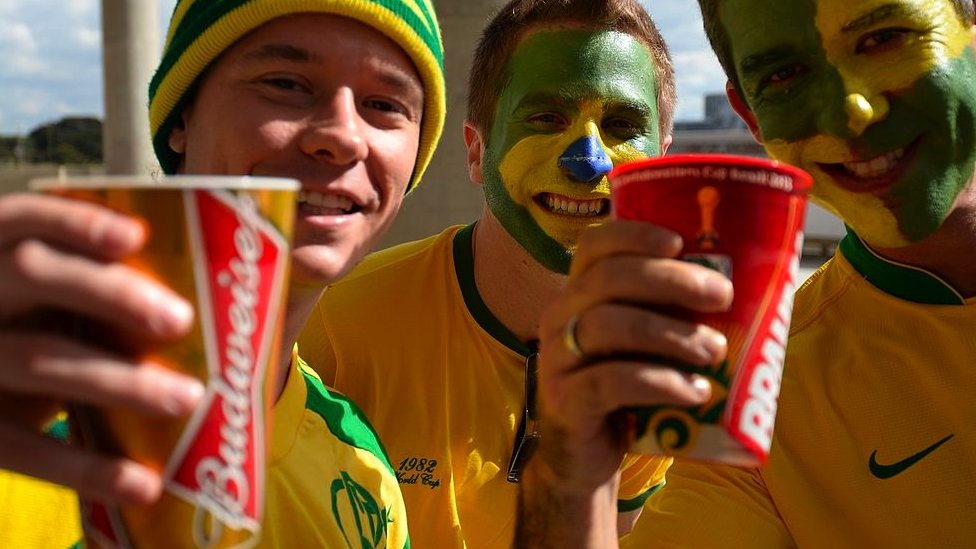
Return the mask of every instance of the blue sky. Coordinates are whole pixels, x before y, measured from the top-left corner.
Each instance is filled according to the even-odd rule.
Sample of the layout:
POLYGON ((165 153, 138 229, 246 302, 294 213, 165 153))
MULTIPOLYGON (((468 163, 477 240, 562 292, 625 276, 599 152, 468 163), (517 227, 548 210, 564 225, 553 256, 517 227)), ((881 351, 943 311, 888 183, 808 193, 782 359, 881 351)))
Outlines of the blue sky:
MULTIPOLYGON (((101 97, 100 0, 0 0, 0 62, 0 135, 25 134, 39 125, 70 115, 87 115, 102 116, 103 110, 101 97)), ((677 120, 695 120, 702 117, 702 94, 721 92, 725 83, 720 69, 704 39, 695 0, 643 0, 656 20, 670 46, 677 72, 679 99, 677 120)), ((176 0, 157 0, 160 24, 165 24, 176 0)))

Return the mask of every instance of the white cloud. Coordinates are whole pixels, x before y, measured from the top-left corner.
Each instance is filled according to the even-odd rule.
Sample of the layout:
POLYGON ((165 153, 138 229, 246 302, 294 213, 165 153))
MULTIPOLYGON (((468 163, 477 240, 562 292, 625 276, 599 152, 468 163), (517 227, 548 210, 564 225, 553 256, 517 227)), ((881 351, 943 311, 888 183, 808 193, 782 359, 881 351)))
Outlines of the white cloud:
POLYGON ((0 71, 8 78, 37 76, 44 73, 46 65, 39 53, 38 41, 30 28, 24 23, 16 21, 6 21, 0 20, 0 51, 4 51, 4 55, 0 59, 0 71))
MULTIPOLYGON (((101 2, 100 0, 68 0, 63 2, 64 7, 70 16, 75 17, 82 17, 94 13, 98 13, 100 8, 101 2)), ((149 1, 147 0, 139 0, 142 1, 149 1)))
POLYGON ((76 30, 74 34, 75 41, 80 47, 88 49, 95 49, 100 48, 102 34, 100 29, 86 28, 83 27, 76 30))
POLYGON ((701 120, 704 115, 704 94, 723 93, 725 80, 724 74, 708 44, 702 27, 697 2, 693 0, 642 0, 655 20, 668 45, 675 68, 678 91, 678 106, 676 114, 676 120, 701 120))
POLYGON ((34 56, 26 55, 11 55, 0 63, 0 69, 5 70, 11 76, 18 77, 35 77, 45 75, 48 71, 48 67, 44 60, 34 56))
POLYGON ((674 55, 674 61, 679 78, 683 85, 693 88, 701 88, 719 84, 719 91, 724 88, 724 73, 718 61, 710 50, 682 51, 674 55))
POLYGON ((45 111, 48 104, 47 101, 47 97, 31 96, 23 97, 16 103, 16 112, 23 115, 35 116, 45 111))
POLYGON ((27 9, 30 0, 3 0, 0 4, 0 16, 5 18, 20 13, 25 9, 27 9))
POLYGON ((31 29, 24 23, 13 20, 0 20, 0 47, 6 54, 11 53, 18 54, 31 53, 37 51, 37 42, 31 29))

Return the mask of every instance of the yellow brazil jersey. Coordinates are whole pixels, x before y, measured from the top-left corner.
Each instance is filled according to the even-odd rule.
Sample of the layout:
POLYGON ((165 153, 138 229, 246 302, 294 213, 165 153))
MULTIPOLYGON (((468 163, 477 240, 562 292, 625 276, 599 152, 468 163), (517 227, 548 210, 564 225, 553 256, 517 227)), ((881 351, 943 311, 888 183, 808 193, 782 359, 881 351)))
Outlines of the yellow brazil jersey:
POLYGON ((317 376, 301 363, 299 369, 292 371, 284 392, 274 407, 273 440, 269 462, 263 535, 259 547, 273 548, 324 547, 351 547, 400 549, 410 547, 405 507, 396 478, 378 438, 359 408, 344 397, 326 389, 317 376))
POLYGON ((645 511, 624 547, 755 547, 904 548, 976 546, 972 520, 976 511, 976 429, 970 409, 976 389, 976 298, 965 299, 932 273, 883 260, 851 233, 841 243, 840 252, 797 292, 772 451, 767 466, 759 471, 676 462, 668 474, 668 486, 646 502, 645 511))
MULTIPOLYGON (((65 549, 79 542, 80 516, 76 493, 66 488, 0 469, 0 548, 52 548, 65 549)), ((61 440, 66 440, 67 424, 63 416, 53 423, 47 433, 61 440)))
MULTIPOLYGON (((492 315, 475 288, 471 244, 472 226, 451 228, 426 240, 402 245, 370 255, 357 270, 327 290, 299 340, 303 355, 329 385, 335 387, 363 407, 386 447, 404 494, 415 548, 462 548, 510 547, 513 539, 518 488, 506 479, 516 431, 523 410, 525 362, 530 349, 492 315)), ((663 480, 670 458, 629 457, 623 468, 620 510, 636 510, 663 480)))
MULTIPOLYGON (((410 548, 404 503, 392 469, 374 432, 358 408, 347 399, 326 389, 316 375, 297 360, 284 391, 275 406, 271 450, 268 463, 264 525, 259 548, 311 547, 410 548)), ((0 548, 68 548, 80 540, 80 534, 76 496, 70 491, 0 471, 0 548)))

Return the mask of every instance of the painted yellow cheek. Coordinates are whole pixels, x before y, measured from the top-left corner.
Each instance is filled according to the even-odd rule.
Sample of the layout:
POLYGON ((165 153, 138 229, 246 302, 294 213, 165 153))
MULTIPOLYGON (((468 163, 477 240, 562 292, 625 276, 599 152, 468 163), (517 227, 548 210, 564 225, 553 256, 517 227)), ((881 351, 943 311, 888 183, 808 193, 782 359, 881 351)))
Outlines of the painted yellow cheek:
POLYGON ((841 32, 844 27, 877 9, 892 4, 891 0, 867 0, 860 2, 845 0, 819 0, 816 24, 822 38, 828 61, 836 67, 844 81, 846 93, 859 93, 867 97, 887 91, 905 89, 920 77, 948 60, 959 56, 972 41, 971 28, 961 24, 951 2, 944 0, 903 0, 896 2, 906 14, 893 16, 884 22, 859 32, 841 32), (923 28, 923 32, 909 32, 903 38, 907 43, 889 52, 867 55, 857 53, 858 41, 874 30, 899 27, 912 29, 923 28))
POLYGON ((499 167, 504 184, 513 200, 518 204, 525 205, 530 201, 536 190, 542 186, 557 180, 559 173, 557 164, 559 156, 566 147, 563 137, 551 135, 533 135, 523 139, 510 148, 499 167))
POLYGON ((623 142, 615 146, 609 148, 609 155, 615 166, 625 162, 639 160, 647 157, 646 153, 638 149, 626 142, 623 142))
POLYGON ((818 182, 815 186, 814 199, 846 222, 866 242, 874 247, 882 248, 907 246, 910 242, 901 232, 896 218, 880 199, 872 195, 852 193, 835 185, 829 178, 825 178, 822 173, 813 173, 818 182))
POLYGON ((769 140, 764 144, 767 152, 771 158, 807 169, 814 163, 834 163, 850 160, 849 148, 845 141, 831 136, 818 135, 811 138, 790 142, 780 139, 769 140))
POLYGON ((831 176, 818 167, 818 162, 835 163, 849 159, 847 146, 840 139, 823 136, 818 136, 810 139, 790 143, 780 140, 772 140, 765 145, 768 153, 771 158, 802 167, 814 177, 815 184, 811 192, 811 199, 829 210, 850 225, 861 238, 875 247, 900 247, 908 244, 908 240, 902 235, 896 218, 883 201, 873 195, 853 193, 837 185, 831 176))

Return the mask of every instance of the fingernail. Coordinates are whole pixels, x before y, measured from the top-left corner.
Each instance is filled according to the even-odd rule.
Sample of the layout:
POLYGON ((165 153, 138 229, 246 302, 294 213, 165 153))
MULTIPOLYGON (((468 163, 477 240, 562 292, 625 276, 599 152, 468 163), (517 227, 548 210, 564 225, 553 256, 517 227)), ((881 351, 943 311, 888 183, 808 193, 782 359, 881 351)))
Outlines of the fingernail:
POLYGON ((195 409, 202 399, 205 392, 205 387, 198 379, 181 375, 173 375, 166 378, 164 390, 165 396, 162 403, 166 412, 175 416, 185 415, 195 409))
POLYGON ((731 281, 727 278, 723 276, 715 274, 710 274, 705 278, 704 285, 706 294, 711 298, 727 303, 731 303, 732 290, 733 290, 731 281))
POLYGON ((143 465, 129 461, 124 461, 119 468, 114 489, 119 503, 133 505, 147 505, 156 501, 162 493, 162 484, 159 475, 143 465))
POLYGON ((728 344, 726 336, 721 332, 705 327, 701 342, 705 358, 709 364, 715 364, 724 358, 727 352, 727 346, 728 344))
POLYGON ((711 393, 711 384, 707 378, 697 374, 693 374, 691 378, 691 385, 701 398, 706 399, 710 397, 711 393))
POLYGON ((143 229, 141 224, 134 220, 121 215, 106 215, 93 225, 90 236, 93 242, 97 245, 114 249, 131 250, 136 247, 142 236, 143 229))
POLYGON ((193 315, 193 310, 192 306, 181 298, 175 297, 168 299, 165 305, 164 310, 165 321, 171 326, 178 329, 182 329, 192 323, 193 315))
POLYGON ((662 234, 663 242, 670 256, 673 257, 678 255, 683 247, 683 241, 680 234, 664 228, 664 233, 662 234))
POLYGON ((151 316, 150 326, 153 331, 159 334, 169 334, 182 331, 192 323, 193 315, 193 307, 182 298, 168 292, 164 292, 157 288, 150 288, 148 300, 155 313, 151 316))

